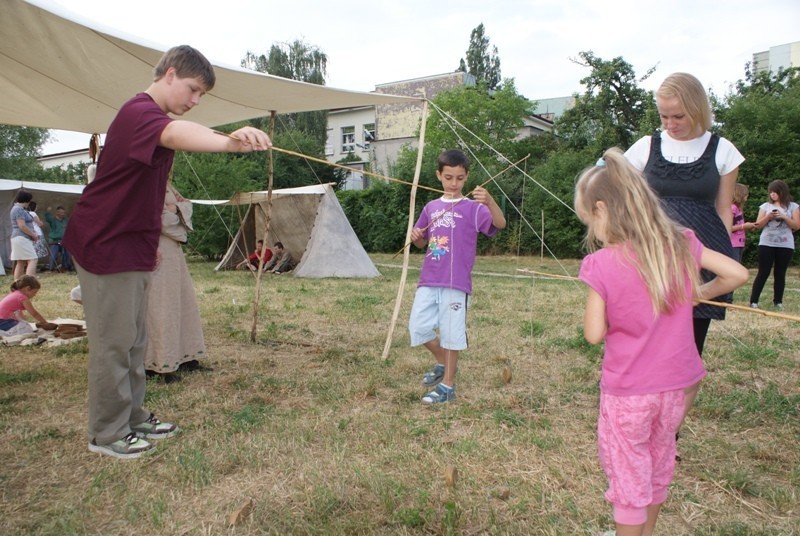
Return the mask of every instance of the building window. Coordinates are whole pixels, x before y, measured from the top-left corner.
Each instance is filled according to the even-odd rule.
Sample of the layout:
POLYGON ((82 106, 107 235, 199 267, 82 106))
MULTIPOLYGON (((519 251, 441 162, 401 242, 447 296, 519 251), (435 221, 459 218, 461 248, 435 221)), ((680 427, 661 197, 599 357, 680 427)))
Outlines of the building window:
POLYGON ((342 133, 342 143, 341 152, 346 153, 353 152, 355 148, 355 126, 348 126, 346 127, 342 127, 341 131, 342 133))
POLYGON ((375 140, 375 126, 374 122, 369 124, 364 124, 363 126, 364 148, 367 149, 370 147, 370 143, 375 140))
POLYGON ((326 156, 332 156, 334 153, 335 140, 334 139, 334 131, 332 128, 328 128, 326 132, 326 136, 325 153, 326 156))

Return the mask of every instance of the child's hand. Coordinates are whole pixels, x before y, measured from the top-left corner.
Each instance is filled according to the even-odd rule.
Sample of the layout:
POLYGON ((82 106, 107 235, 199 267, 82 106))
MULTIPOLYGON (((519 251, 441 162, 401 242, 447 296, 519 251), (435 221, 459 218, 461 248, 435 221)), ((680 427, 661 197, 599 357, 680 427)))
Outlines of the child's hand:
POLYGON ((411 241, 415 243, 424 238, 424 231, 416 227, 412 229, 410 237, 411 237, 411 241))
POLYGON ((239 129, 232 133, 232 136, 239 139, 242 146, 242 152, 260 151, 268 149, 272 144, 272 143, 268 136, 262 131, 253 127, 248 126, 239 129))
POLYGON ((488 205, 493 199, 491 195, 487 190, 479 186, 475 188, 472 194, 473 198, 480 203, 485 204, 483 205, 488 205))

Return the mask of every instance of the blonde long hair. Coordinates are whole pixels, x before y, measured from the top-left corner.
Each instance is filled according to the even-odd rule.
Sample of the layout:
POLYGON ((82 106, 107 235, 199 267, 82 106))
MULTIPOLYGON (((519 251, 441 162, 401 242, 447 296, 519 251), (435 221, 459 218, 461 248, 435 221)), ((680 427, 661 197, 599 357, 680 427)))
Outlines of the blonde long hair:
POLYGON ((699 267, 691 252, 688 240, 682 229, 665 214, 657 197, 639 171, 632 166, 617 147, 606 151, 600 164, 587 169, 579 177, 576 185, 575 208, 582 221, 587 225, 586 244, 588 251, 595 251, 601 244, 595 226, 596 218, 590 216, 597 213, 597 204, 600 200, 605 204, 607 214, 606 225, 602 232, 605 246, 619 246, 628 261, 633 263, 644 281, 656 313, 668 312, 676 305, 692 299, 692 295, 686 295, 685 276, 689 275, 694 295, 699 284, 699 267))
POLYGON ((665 79, 655 93, 657 97, 669 99, 674 98, 678 100, 689 117, 692 130, 702 129, 701 133, 710 130, 713 122, 713 115, 707 94, 701 82, 694 76, 688 73, 677 72, 670 75, 665 79))

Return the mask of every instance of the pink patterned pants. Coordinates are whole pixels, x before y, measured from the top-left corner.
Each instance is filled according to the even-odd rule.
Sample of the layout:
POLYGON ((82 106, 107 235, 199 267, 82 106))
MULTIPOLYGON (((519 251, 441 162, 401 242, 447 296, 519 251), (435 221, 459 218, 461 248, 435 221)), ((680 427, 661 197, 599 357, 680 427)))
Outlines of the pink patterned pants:
POLYGON ((600 462, 608 478, 609 486, 604 497, 613 504, 615 522, 628 525, 638 525, 646 522, 648 505, 662 504, 667 499, 667 489, 674 476, 676 445, 675 434, 680 424, 684 409, 684 390, 677 390, 662 393, 630 396, 618 396, 601 393, 598 426, 598 447, 600 462))

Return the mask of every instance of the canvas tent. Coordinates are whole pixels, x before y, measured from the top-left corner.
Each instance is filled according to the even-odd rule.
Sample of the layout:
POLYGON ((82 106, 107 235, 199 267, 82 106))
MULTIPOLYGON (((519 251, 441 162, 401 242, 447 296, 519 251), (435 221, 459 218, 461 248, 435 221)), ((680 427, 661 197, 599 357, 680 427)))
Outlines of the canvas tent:
POLYGON ((54 209, 58 206, 63 206, 69 215, 83 190, 84 185, 77 185, 46 183, 0 179, 0 210, 2 211, 0 219, 0 259, 6 267, 10 267, 10 252, 11 222, 8 216, 18 191, 23 188, 33 194, 33 200, 37 202, 37 213, 45 225, 44 231, 46 236, 48 231, 44 216, 45 209, 49 206, 54 209))
MULTIPOLYGON (((271 247, 276 241, 280 241, 298 263, 293 272, 296 277, 321 278, 325 277, 370 278, 380 275, 361 244, 346 217, 330 184, 273 190, 272 195, 272 207, 267 246, 271 247)), ((256 240, 264 238, 268 191, 237 193, 229 201, 195 202, 202 204, 235 205, 247 207, 242 223, 228 250, 216 269, 229 269, 245 258, 248 252, 252 252, 256 240)))
MULTIPOLYGON (((153 68, 165 50, 178 42, 164 46, 148 43, 140 39, 86 20, 80 16, 45 0, 1 0, 0 12, 0 123, 92 133, 104 133, 121 105, 135 94, 144 90, 152 78, 153 68)), ((271 112, 286 113, 418 101, 418 98, 349 91, 295 81, 233 67, 224 67, 213 62, 213 51, 203 51, 215 65, 217 80, 215 88, 204 96, 201 105, 192 110, 187 119, 212 127, 267 115, 271 112)), ((213 31, 213 16, 207 30, 213 31)))

